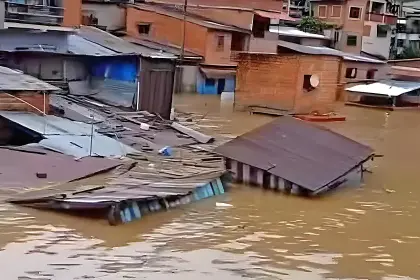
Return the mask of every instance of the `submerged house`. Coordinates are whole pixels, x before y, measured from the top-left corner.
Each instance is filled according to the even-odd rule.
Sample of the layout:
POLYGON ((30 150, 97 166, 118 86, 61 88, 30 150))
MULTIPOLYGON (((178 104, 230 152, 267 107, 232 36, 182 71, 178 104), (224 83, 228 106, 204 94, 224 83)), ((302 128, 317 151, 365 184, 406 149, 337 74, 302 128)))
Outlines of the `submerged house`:
POLYGON ((369 84, 361 84, 346 88, 346 91, 353 95, 357 101, 349 104, 361 104, 378 106, 383 106, 391 108, 409 106, 418 106, 420 103, 420 81, 391 80, 383 80, 369 84))
POLYGON ((346 98, 343 94, 344 85, 349 81, 348 77, 354 77, 360 67, 359 74, 365 73, 364 68, 383 73, 385 62, 343 52, 323 46, 308 46, 285 41, 278 41, 277 53, 256 53, 244 52, 236 54, 235 59, 238 63, 235 97, 235 108, 239 110, 254 110, 254 108, 269 108, 301 114, 307 114, 315 112, 321 113, 329 113, 336 110, 339 101, 346 98))
POLYGON ((31 29, 24 30, 10 29, 0 31, 0 43, 1 63, 10 67, 19 69, 26 73, 61 87, 72 94, 87 95, 108 104, 138 110, 145 110, 159 114, 165 118, 169 118, 171 107, 174 76, 174 62, 176 57, 172 54, 136 45, 93 27, 83 27, 77 31, 64 31, 48 30, 50 27, 43 27, 46 32, 35 32, 31 29))
POLYGON ((221 155, 225 158, 227 169, 233 173, 234 179, 238 182, 256 185, 281 191, 287 193, 306 195, 316 195, 337 187, 348 181, 360 182, 363 177, 363 164, 373 158, 373 150, 369 147, 359 143, 327 129, 290 117, 279 117, 270 123, 249 132, 215 149, 215 152, 221 155))

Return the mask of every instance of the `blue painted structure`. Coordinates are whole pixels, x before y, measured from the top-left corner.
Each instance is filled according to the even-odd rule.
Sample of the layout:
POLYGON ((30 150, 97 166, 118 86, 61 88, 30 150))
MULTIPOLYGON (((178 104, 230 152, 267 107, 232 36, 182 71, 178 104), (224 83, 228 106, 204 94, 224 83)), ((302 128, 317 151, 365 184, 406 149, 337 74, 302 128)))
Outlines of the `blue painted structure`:
POLYGON ((234 92, 235 88, 235 76, 228 76, 224 78, 212 79, 207 78, 202 74, 201 73, 197 75, 197 92, 201 94, 220 94, 224 91, 225 92, 234 92))
POLYGON ((125 59, 113 57, 107 57, 105 58, 100 58, 92 60, 92 64, 90 68, 91 75, 94 77, 109 79, 114 80, 130 82, 134 83, 136 82, 139 65, 137 58, 125 58, 125 59))
POLYGON ((225 187, 221 179, 218 178, 204 185, 198 187, 191 193, 187 195, 175 197, 175 199, 169 200, 171 198, 165 199, 157 199, 146 201, 139 201, 131 200, 119 205, 118 207, 114 206, 109 210, 108 217, 110 224, 115 225, 119 223, 127 223, 141 219, 144 215, 166 209, 174 208, 180 205, 184 205, 196 201, 212 197, 217 195, 221 195, 225 193, 225 187))

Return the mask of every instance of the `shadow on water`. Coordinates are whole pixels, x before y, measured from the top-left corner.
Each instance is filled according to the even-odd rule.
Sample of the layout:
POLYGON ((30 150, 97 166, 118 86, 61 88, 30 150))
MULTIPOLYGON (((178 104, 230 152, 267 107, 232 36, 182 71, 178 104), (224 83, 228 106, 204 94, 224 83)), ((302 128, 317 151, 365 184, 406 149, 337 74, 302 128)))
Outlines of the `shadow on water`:
MULTIPOLYGON (((357 108, 344 108, 343 112, 348 118, 347 122, 326 124, 332 129, 370 145, 386 157, 374 161, 370 167, 373 173, 366 176, 363 186, 342 188, 318 199, 303 199, 236 184, 230 193, 171 211, 148 216, 141 221, 118 227, 110 227, 105 220, 95 221, 5 204, 0 204, 0 259, 2 263, 2 279, 218 279, 413 279, 420 278, 420 224, 418 178, 420 151, 420 114, 416 112, 394 112, 390 114, 357 108), (228 203, 233 207, 217 207, 216 202, 228 203)), ((201 125, 208 130, 234 136, 245 132, 269 121, 269 117, 235 113, 226 104, 221 106, 217 97, 184 95, 176 98, 176 105, 180 110, 204 114, 201 125)))

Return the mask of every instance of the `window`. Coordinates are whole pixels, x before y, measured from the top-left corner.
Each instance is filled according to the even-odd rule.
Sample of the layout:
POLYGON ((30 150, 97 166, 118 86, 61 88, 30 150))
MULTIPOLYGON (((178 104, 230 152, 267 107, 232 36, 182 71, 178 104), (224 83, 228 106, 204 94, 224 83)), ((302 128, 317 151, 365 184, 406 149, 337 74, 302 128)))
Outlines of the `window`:
POLYGON ((350 19, 361 19, 362 9, 363 8, 357 7, 350 7, 349 16, 350 19))
POLYGON ((217 36, 217 42, 216 49, 219 51, 223 51, 224 49, 224 36, 217 36))
POLYGON ((387 26, 389 25, 379 25, 378 23, 377 28, 377 37, 381 37, 382 38, 387 37, 389 27, 387 26))
POLYGON ((369 79, 374 79, 376 71, 378 70, 376 69, 370 69, 367 71, 366 78, 369 79))
POLYGON ((345 77, 351 79, 352 79, 356 78, 357 74, 357 68, 346 68, 346 70, 345 77))
POLYGON ((332 8, 331 13, 331 17, 334 18, 341 18, 341 14, 342 8, 341 6, 333 5, 332 8))
POLYGON ((138 33, 141 34, 145 35, 149 34, 150 28, 150 24, 140 23, 142 24, 138 24, 138 33))
POLYGON ((369 25, 364 25, 363 32, 363 36, 370 36, 371 30, 371 26, 369 25))
POLYGON ((314 89, 311 84, 311 81, 310 80, 312 75, 304 75, 303 84, 303 89, 307 90, 305 91, 310 91, 314 89))
POLYGON ((402 39, 398 39, 397 42, 397 47, 403 47, 404 45, 404 40, 402 39))
POLYGON ((396 32, 399 33, 406 33, 406 24, 403 24, 397 23, 396 28, 396 32))
POLYGON ((350 46, 357 46, 357 36, 353 35, 348 35, 347 38, 347 45, 350 46))
POLYGON ((340 39, 340 32, 338 30, 334 30, 334 41, 335 43, 339 41, 340 39))
POLYGON ((216 81, 214 80, 216 79, 206 79, 205 81, 205 85, 208 86, 215 86, 216 81))
POLYGON ((326 18, 327 16, 327 6, 323 5, 319 5, 318 8, 318 17, 321 18, 326 18))

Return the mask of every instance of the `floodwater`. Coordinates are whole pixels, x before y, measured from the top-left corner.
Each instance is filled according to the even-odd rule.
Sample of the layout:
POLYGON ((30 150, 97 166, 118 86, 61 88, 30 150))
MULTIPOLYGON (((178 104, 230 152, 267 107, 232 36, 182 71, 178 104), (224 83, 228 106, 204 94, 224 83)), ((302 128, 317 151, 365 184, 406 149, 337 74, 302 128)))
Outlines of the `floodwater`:
MULTIPOLYGON (((420 279, 420 112, 409 111, 393 112, 388 115, 381 111, 346 107, 342 111, 349 118, 346 122, 327 125, 333 129, 372 146, 385 157, 376 159, 371 168, 373 173, 366 176, 364 185, 357 188, 345 188, 319 199, 304 199, 237 185, 230 193, 171 211, 148 216, 141 221, 118 227, 109 227, 105 221, 95 221, 18 207, 7 204, 0 204, 0 248, 1 280, 18 279, 183 279, 300 279, 420 279), (234 206, 229 208, 216 208, 216 202, 228 203, 234 206)), ((239 134, 267 122, 271 118, 231 112, 228 105, 221 106, 217 97, 181 96, 176 99, 177 108, 184 111, 193 111, 205 114, 202 125, 208 125, 208 129, 227 134, 239 134)))

